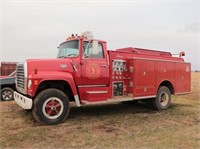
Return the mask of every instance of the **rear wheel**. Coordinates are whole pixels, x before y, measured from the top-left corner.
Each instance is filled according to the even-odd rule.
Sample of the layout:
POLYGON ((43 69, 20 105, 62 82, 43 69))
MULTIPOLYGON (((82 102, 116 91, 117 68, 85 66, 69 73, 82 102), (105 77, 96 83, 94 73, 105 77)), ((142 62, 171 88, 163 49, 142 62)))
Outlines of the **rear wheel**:
POLYGON ((14 93, 13 89, 9 87, 4 87, 6 88, 1 89, 1 100, 4 101, 9 101, 15 99, 13 97, 13 93, 14 93))
POLYGON ((53 89, 47 89, 38 94, 39 95, 35 98, 33 107, 32 111, 33 115, 37 121, 43 124, 53 125, 56 124, 63 122, 67 117, 70 109, 69 102, 67 95, 61 91, 57 89, 53 89))
POLYGON ((168 109, 171 103, 171 95, 170 91, 167 87, 163 86, 162 86, 160 87, 159 87, 156 98, 152 100, 153 107, 158 110, 163 110, 168 109))

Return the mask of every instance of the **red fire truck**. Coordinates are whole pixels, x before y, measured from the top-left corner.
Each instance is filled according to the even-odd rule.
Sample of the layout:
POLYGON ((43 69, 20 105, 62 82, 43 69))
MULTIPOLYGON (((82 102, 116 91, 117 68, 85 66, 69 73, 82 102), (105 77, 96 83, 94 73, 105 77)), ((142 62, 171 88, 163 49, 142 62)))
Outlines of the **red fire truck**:
POLYGON ((42 59, 26 60, 25 62, 17 64, 17 69, 16 86, 17 90, 14 94, 15 102, 24 109, 28 110, 32 109, 33 115, 38 122, 49 125, 61 123, 66 119, 70 110, 70 106, 69 102, 75 102, 77 107, 93 104, 97 104, 150 99, 155 109, 160 110, 164 110, 169 108, 171 101, 171 95, 190 93, 191 87, 191 64, 186 62, 180 57, 184 55, 182 51, 179 57, 173 57, 171 53, 167 52, 129 47, 114 50, 116 51, 107 50, 106 41, 93 39, 89 34, 83 34, 83 36, 73 35, 64 42, 60 44, 58 52, 57 59, 40 60, 42 59))

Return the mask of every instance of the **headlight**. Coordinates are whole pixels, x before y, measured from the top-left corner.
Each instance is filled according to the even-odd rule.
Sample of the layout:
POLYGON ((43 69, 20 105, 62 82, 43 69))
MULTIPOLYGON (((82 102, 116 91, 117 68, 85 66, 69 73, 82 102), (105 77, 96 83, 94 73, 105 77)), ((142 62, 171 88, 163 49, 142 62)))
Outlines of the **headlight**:
POLYGON ((30 89, 32 84, 32 80, 28 80, 28 89, 30 89))

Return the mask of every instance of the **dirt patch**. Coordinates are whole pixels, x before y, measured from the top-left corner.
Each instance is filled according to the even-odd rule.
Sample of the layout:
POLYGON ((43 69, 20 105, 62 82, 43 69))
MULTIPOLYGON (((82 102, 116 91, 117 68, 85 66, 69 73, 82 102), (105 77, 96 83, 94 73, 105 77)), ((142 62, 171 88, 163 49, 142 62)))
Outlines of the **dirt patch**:
POLYGON ((21 109, 18 105, 15 105, 17 104, 13 101, 1 101, 0 104, 0 112, 14 112, 22 110, 21 109))

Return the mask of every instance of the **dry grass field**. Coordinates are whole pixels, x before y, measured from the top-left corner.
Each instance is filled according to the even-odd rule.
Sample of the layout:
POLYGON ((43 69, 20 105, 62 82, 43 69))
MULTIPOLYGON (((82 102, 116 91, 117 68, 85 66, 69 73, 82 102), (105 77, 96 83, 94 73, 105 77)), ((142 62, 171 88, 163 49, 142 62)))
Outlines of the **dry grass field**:
POLYGON ((161 148, 178 148, 183 149, 200 148, 200 73, 192 73, 192 94, 176 96, 172 96, 172 105, 169 110, 161 111, 156 111, 151 108, 147 104, 141 103, 137 105, 131 104, 123 104, 121 103, 109 105, 87 106, 79 108, 72 107, 68 118, 64 123, 53 126, 43 126, 37 123, 30 112, 26 112, 16 105, 14 101, 8 102, 0 102, 0 148, 66 148, 97 148, 101 149, 108 148, 148 148, 152 149, 161 148))

